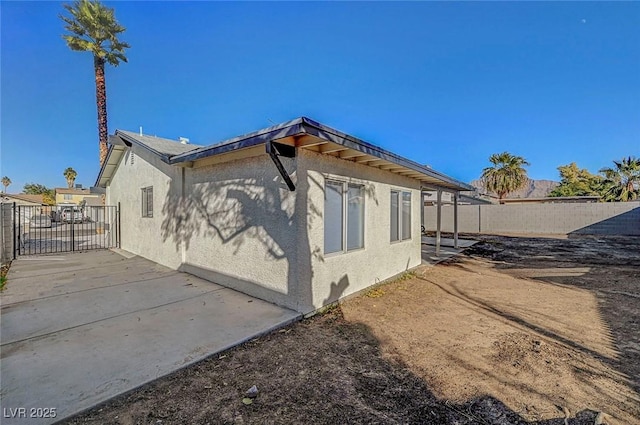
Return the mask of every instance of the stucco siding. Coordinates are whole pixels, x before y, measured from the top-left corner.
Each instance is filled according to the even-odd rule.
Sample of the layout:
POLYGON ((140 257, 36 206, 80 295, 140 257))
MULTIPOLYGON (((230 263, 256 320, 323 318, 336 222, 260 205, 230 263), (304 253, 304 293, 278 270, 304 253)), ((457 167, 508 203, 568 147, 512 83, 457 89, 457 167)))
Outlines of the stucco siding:
MULTIPOLYGON (((185 181, 185 205, 181 230, 184 235, 185 253, 183 270, 193 273, 249 294, 293 309, 297 308, 295 289, 297 283, 296 258, 297 236, 295 231, 296 209, 296 197, 301 193, 289 191, 270 158, 266 154, 256 157, 187 170, 185 181)), ((285 166, 295 176, 295 159, 281 158, 285 166)))
POLYGON ((182 270, 257 297, 307 314, 332 302, 421 264, 420 215, 420 185, 418 181, 363 165, 299 149, 295 159, 280 158, 297 188, 290 192, 268 154, 207 166, 190 168, 171 167, 144 152, 135 152, 133 163, 129 151, 125 153, 107 190, 107 203, 121 205, 122 248, 172 268, 182 270), (327 179, 363 184, 365 193, 364 220, 364 248, 348 252, 324 255, 324 229, 325 183, 327 179), (392 243, 390 239, 390 196, 392 188, 411 192, 411 239, 392 243), (142 217, 141 188, 153 186, 154 217, 142 217))
POLYGON ((299 265, 301 282, 310 282, 309 294, 311 306, 315 309, 421 264, 420 213, 420 185, 418 181, 371 167, 303 150, 298 150, 298 167, 299 181, 304 175, 304 182, 299 182, 300 191, 308 191, 306 214, 298 224, 300 262, 305 254, 309 260, 308 268, 303 264, 299 265), (361 184, 365 187, 365 203, 364 248, 344 253, 324 255, 324 229, 323 216, 325 200, 325 182, 326 178, 361 184), (390 205, 392 188, 411 191, 411 240, 390 243, 390 205))
POLYGON ((181 263, 180 251, 171 241, 163 230, 165 213, 163 209, 169 197, 169 190, 176 191, 180 185, 181 169, 164 164, 156 157, 144 151, 133 148, 133 157, 130 149, 122 156, 117 170, 107 189, 107 205, 120 205, 121 248, 149 259, 171 268, 177 269, 181 263), (153 217, 142 217, 142 195, 141 188, 153 186, 153 217))

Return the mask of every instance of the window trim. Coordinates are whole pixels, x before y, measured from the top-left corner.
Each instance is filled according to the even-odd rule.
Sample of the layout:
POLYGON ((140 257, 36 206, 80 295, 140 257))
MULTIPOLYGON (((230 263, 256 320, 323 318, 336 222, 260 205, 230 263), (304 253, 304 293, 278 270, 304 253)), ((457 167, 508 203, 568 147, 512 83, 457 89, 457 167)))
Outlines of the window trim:
MULTIPOLYGON (((327 254, 323 245, 323 253, 325 258, 360 251, 366 249, 366 227, 365 223, 366 219, 366 207, 365 184, 358 182, 354 182, 328 177, 325 181, 324 189, 325 193, 325 207, 326 205, 326 189, 327 183, 340 184, 342 187, 341 196, 342 194, 342 249, 327 254), (348 190, 350 186, 353 187, 358 187, 362 189, 362 207, 363 211, 362 218, 362 246, 357 248, 348 249, 348 190)), ((323 231, 325 227, 324 216, 323 218, 323 231)))
POLYGON ((413 191, 405 189, 392 187, 390 190, 389 200, 390 202, 389 214, 390 231, 389 235, 390 239, 390 244, 395 244, 413 240, 412 230, 413 212, 412 213, 413 195, 413 191), (391 227, 393 223, 391 223, 391 197, 394 192, 398 194, 397 216, 398 222, 398 240, 391 240, 391 227), (402 211, 403 195, 405 194, 409 194, 410 207, 409 212, 409 237, 403 239, 403 224, 402 211))
POLYGON ((149 186, 147 187, 141 188, 141 198, 142 218, 153 218, 153 186, 149 186), (149 195, 151 198, 151 207, 149 207, 149 195))

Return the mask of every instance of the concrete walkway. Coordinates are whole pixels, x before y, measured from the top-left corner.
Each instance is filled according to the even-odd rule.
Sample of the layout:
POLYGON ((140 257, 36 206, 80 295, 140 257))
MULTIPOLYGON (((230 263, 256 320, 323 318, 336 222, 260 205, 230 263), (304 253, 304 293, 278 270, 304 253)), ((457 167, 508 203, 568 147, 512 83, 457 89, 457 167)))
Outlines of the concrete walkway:
POLYGON ((24 257, 14 262, 9 273, 7 288, 1 295, 0 374, 1 381, 0 412, 2 424, 52 423, 218 352, 299 318, 299 314, 186 274, 171 270, 139 257, 126 258, 112 251, 95 251, 58 256, 24 257), (30 408, 55 408, 55 418, 42 419, 30 418, 30 408), (21 415, 19 408, 25 408, 26 418, 15 417, 21 415))

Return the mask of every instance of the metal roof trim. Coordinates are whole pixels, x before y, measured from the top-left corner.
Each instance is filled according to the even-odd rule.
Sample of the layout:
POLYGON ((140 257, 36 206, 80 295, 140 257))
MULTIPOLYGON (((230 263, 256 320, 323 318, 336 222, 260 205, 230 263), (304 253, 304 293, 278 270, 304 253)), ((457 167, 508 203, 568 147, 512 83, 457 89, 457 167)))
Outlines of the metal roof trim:
POLYGON ((108 150, 107 155, 104 162, 101 166, 100 170, 95 183, 95 186, 100 187, 100 182, 102 178, 110 158, 114 149, 114 145, 110 143, 108 150))
POLYGON ((168 164, 170 163, 169 161, 170 155, 160 152, 152 148, 146 144, 127 134, 117 129, 114 135, 119 137, 125 141, 135 145, 143 148, 157 156, 164 162, 168 164))
POLYGON ((302 125, 302 119, 298 118, 284 123, 223 141, 219 143, 205 147, 199 148, 193 151, 182 154, 172 156, 169 160, 169 164, 175 164, 183 162, 194 161, 208 157, 255 146, 271 141, 304 133, 304 128, 302 125))
POLYGON ((461 190, 474 190, 472 186, 452 178, 445 174, 424 166, 420 164, 377 146, 364 141, 305 117, 301 118, 308 127, 306 133, 341 145, 381 159, 385 160, 431 177, 440 181, 444 181, 458 187, 461 190))
MULTIPOLYGON (((112 154, 114 145, 121 141, 125 144, 135 144, 158 156, 163 162, 172 165, 200 160, 205 158, 260 145, 272 141, 296 135, 307 134, 345 147, 392 163, 424 175, 425 179, 413 178, 420 181, 427 181, 434 180, 438 183, 430 182, 429 184, 444 186, 459 191, 475 190, 472 186, 457 180, 447 175, 374 145, 306 117, 301 117, 290 121, 226 140, 209 146, 201 147, 185 153, 174 155, 161 153, 122 131, 116 130, 114 139, 119 136, 120 140, 110 140, 111 144, 105 165, 112 154)), ((104 174, 104 165, 100 171, 96 185, 98 185, 104 174)))

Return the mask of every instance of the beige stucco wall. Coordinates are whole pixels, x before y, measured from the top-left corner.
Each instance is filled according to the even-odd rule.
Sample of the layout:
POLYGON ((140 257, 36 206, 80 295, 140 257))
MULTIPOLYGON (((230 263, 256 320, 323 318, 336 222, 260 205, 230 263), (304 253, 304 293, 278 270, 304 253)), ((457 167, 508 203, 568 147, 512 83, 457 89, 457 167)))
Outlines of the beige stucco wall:
POLYGON ((121 204, 122 248, 172 268, 182 270, 306 314, 339 299, 421 264, 420 217, 420 186, 417 181, 367 166, 299 149, 295 159, 280 158, 296 185, 296 191, 290 192, 270 158, 265 155, 202 167, 188 168, 171 167, 143 151, 136 151, 132 164, 130 150, 125 153, 107 190, 107 202, 111 205, 121 204), (362 183, 365 187, 365 247, 360 250, 324 256, 324 182, 327 177, 344 181, 362 183), (405 241, 390 243, 390 192, 392 188, 410 190, 412 194, 412 239, 405 241), (141 218, 141 187, 154 187, 154 218, 141 218))
MULTIPOLYGON (((298 191, 290 192, 284 183, 271 159, 266 154, 256 157, 187 170, 185 181, 185 219, 182 227, 185 249, 183 270, 266 300, 294 309, 298 308, 295 287, 298 283, 296 267, 296 197, 304 195, 298 191)), ((282 158, 282 162, 295 179, 295 159, 282 158)))
POLYGON ((165 164, 156 157, 143 150, 133 147, 133 157, 131 149, 127 150, 122 157, 113 178, 107 188, 107 205, 120 205, 121 241, 121 248, 177 270, 181 263, 181 253, 165 230, 167 226, 163 209, 173 193, 179 196, 181 169, 165 164), (142 217, 141 188, 153 186, 153 218, 142 217))
POLYGON ((311 282, 308 291, 312 306, 316 309, 340 298, 358 291, 421 264, 420 211, 420 185, 418 181, 363 165, 299 149, 298 158, 299 190, 308 192, 306 214, 298 224, 300 262, 304 262, 306 257, 310 259, 308 267, 304 264, 299 265, 301 282, 311 282), (365 184, 365 222, 364 249, 344 253, 324 255, 324 229, 322 216, 324 207, 324 184, 327 177, 332 179, 365 184), (392 188, 410 190, 412 194, 412 238, 405 241, 390 243, 390 193, 392 188))
POLYGON ((57 205, 60 204, 74 204, 78 205, 86 198, 100 198, 100 195, 93 194, 89 194, 87 190, 87 193, 79 194, 72 194, 70 199, 65 199, 65 194, 57 193, 55 197, 55 201, 57 205))

